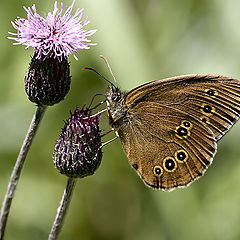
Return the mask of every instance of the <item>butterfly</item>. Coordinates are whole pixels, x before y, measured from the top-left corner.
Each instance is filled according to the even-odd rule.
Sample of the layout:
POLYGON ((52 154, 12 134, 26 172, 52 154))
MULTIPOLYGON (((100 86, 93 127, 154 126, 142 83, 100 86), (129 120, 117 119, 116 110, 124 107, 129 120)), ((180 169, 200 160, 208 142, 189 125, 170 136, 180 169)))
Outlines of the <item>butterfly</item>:
POLYGON ((109 86, 106 92, 107 109, 109 118, 109 123, 119 137, 124 150, 132 166, 147 185, 155 189, 160 189, 168 191, 178 188, 187 186, 195 180, 202 176, 212 162, 217 149, 217 143, 229 130, 238 119, 240 114, 240 81, 230 77, 217 75, 202 74, 200 75, 186 75, 154 81, 139 86, 128 92, 121 92, 119 88, 112 85, 109 86))

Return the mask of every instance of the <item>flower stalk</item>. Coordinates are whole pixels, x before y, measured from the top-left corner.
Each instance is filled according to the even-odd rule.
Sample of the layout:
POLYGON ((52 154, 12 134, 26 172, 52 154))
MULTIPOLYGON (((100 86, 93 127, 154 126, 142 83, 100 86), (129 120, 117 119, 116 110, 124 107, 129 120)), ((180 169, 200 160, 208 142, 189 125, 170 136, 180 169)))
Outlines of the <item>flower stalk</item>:
POLYGON ((56 240, 58 237, 64 222, 65 217, 71 200, 73 191, 76 184, 77 178, 73 178, 69 177, 67 181, 67 184, 62 197, 59 208, 58 208, 56 217, 51 230, 48 240, 56 240))
POLYGON ((30 148, 37 131, 38 128, 46 109, 46 106, 38 106, 36 112, 33 117, 30 126, 19 153, 18 157, 11 175, 7 190, 5 196, 2 206, 0 214, 0 240, 3 240, 5 230, 9 213, 11 205, 16 189, 21 173, 25 160, 30 148))

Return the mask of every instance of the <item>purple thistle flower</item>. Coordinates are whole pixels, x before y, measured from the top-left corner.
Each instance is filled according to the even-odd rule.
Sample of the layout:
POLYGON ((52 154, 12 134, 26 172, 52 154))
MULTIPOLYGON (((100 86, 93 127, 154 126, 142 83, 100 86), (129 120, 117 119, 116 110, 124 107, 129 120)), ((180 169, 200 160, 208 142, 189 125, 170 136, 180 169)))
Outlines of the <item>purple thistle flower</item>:
POLYGON ((74 14, 72 14, 73 6, 76 0, 73 0, 72 5, 63 14, 63 4, 62 2, 60 11, 57 6, 57 1, 55 2, 54 9, 52 13, 49 12, 46 18, 41 17, 37 12, 35 5, 32 6, 32 8, 28 7, 29 8, 24 7, 27 13, 27 19, 18 17, 12 24, 17 31, 17 33, 8 33, 17 37, 8 37, 16 41, 15 45, 26 45, 27 50, 30 47, 36 48, 34 54, 37 59, 48 57, 57 58, 60 62, 64 58, 66 59, 71 53, 77 59, 76 55, 80 49, 89 49, 91 45, 96 45, 87 38, 95 33, 97 30, 84 30, 83 27, 89 23, 88 17, 83 21, 81 21, 84 10, 78 8, 74 14))
POLYGON ((64 127, 56 143, 54 152, 53 157, 55 166, 61 173, 70 177, 78 177, 82 178, 89 175, 93 174, 99 166, 101 162, 102 156, 101 139, 99 125, 100 115, 95 116, 91 116, 91 111, 87 108, 85 111, 83 107, 80 111, 78 107, 77 107, 74 113, 70 112, 71 116, 66 122, 64 127))

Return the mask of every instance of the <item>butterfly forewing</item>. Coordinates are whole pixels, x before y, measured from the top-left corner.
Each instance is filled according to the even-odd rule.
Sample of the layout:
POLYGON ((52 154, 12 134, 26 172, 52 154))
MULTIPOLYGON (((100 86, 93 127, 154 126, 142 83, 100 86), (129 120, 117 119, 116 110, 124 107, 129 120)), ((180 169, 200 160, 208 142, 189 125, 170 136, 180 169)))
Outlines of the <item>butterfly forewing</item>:
POLYGON ((219 140, 238 119, 240 114, 240 81, 229 77, 214 75, 187 75, 178 77, 160 80, 152 82, 130 91, 126 98, 126 105, 133 106, 140 102, 157 102, 175 108, 193 116, 208 126, 213 131, 215 139, 219 140), (151 91, 145 90, 147 89, 151 89, 151 91))

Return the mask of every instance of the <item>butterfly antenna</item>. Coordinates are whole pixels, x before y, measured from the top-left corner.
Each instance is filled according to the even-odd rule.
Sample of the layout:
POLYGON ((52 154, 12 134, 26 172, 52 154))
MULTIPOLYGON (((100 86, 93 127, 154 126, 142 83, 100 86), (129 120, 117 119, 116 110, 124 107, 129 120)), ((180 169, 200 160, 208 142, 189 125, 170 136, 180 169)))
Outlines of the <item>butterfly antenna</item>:
POLYGON ((85 68, 82 69, 85 70, 90 70, 96 73, 97 74, 110 84, 115 88, 117 87, 102 75, 94 69, 89 67, 85 67, 85 68))
POLYGON ((112 77, 113 77, 114 81, 116 84, 117 86, 117 82, 115 77, 108 62, 106 58, 102 55, 99 56, 102 58, 103 58, 107 66, 112 77))

